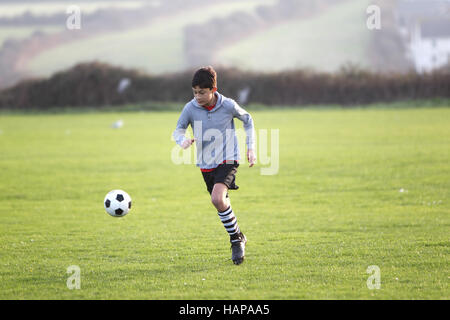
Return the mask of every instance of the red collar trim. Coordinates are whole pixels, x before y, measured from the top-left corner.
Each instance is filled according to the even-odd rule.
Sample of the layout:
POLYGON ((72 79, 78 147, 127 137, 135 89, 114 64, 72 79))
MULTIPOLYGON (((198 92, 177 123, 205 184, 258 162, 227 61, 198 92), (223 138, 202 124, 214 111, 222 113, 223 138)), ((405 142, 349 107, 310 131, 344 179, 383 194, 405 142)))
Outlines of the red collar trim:
POLYGON ((202 106, 209 111, 210 111, 216 106, 214 105, 210 106, 202 106))

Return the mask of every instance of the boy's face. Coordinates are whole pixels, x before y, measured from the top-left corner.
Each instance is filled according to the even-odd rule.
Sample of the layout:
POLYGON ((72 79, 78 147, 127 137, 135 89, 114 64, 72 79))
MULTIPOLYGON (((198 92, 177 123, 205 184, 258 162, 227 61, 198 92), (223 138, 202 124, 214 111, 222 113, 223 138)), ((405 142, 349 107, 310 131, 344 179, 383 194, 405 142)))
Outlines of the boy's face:
POLYGON ((194 97, 199 104, 203 106, 208 106, 212 104, 214 100, 214 94, 217 90, 217 88, 215 87, 211 89, 209 88, 201 88, 198 86, 192 88, 194 96, 194 97))

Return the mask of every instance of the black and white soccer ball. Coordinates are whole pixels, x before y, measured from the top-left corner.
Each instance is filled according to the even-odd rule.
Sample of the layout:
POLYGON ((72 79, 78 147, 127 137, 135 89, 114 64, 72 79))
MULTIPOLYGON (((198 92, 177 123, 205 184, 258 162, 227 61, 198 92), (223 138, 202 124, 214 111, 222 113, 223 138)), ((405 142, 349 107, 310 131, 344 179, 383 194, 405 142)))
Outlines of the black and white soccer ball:
POLYGON ((130 211, 132 202, 130 197, 125 191, 121 190, 111 190, 105 197, 104 202, 104 206, 108 214, 114 217, 122 217, 126 215, 130 211))

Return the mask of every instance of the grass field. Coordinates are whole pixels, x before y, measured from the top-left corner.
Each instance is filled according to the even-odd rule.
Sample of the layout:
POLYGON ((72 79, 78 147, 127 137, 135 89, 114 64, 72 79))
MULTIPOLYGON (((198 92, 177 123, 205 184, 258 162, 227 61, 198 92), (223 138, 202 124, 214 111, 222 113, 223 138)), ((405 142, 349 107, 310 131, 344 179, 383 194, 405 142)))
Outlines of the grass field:
POLYGON ((349 0, 330 7, 322 12, 309 18, 293 20, 278 24, 264 31, 245 38, 230 45, 217 53, 216 60, 222 64, 252 70, 259 70, 276 71, 299 68, 312 68, 316 70, 331 72, 348 63, 358 64, 362 67, 370 67, 367 50, 372 34, 366 25, 366 8, 370 4, 366 1, 356 0, 349 0))
POLYGON ((174 112, 144 112, 19 115, 0 115, 1 176, 0 191, 0 299, 449 299, 450 127, 450 108, 280 110, 252 112, 257 129, 279 129, 280 165, 278 175, 260 175, 261 164, 251 168, 242 162, 237 177, 238 191, 232 191, 230 197, 240 225, 248 238, 246 262, 239 266, 232 265, 227 235, 211 204, 199 171, 194 165, 174 165, 170 159, 174 143, 170 138, 179 114, 174 112), (112 218, 104 212, 102 200, 107 192, 118 188, 126 190, 134 200, 131 212, 125 218, 112 218), (66 285, 67 267, 77 265, 81 270, 81 290, 69 290, 66 285), (369 290, 366 283, 369 276, 366 271, 370 265, 379 266, 381 274, 381 289, 369 290), (122 118, 125 126, 118 130, 110 129, 110 123, 122 118))
POLYGON ((184 41, 183 33, 185 27, 191 24, 201 24, 212 19, 224 18, 234 12, 253 12, 256 6, 273 4, 274 0, 248 0, 244 1, 235 1, 228 3, 215 3, 204 6, 200 9, 196 7, 152 20, 148 24, 118 32, 112 32, 65 44, 45 51, 34 58, 28 65, 29 69, 34 75, 47 76, 62 69, 68 68, 80 62, 98 60, 126 67, 137 68, 152 73, 172 72, 183 70, 187 67, 184 57, 184 41))
MULTIPOLYGON (((329 7, 317 14, 283 22, 235 40, 214 53, 215 63, 225 66, 237 67, 241 69, 275 71, 297 68, 311 68, 322 71, 333 71, 350 62, 365 67, 370 67, 367 50, 373 31, 368 30, 366 25, 368 1, 348 0, 329 7)), ((65 43, 41 52, 30 60, 24 68, 35 76, 49 76, 55 72, 69 68, 81 62, 98 60, 128 68, 137 68, 146 72, 156 74, 181 71, 191 67, 185 59, 184 27, 193 24, 201 24, 213 19, 231 17, 234 12, 254 12, 256 7, 263 5, 268 6, 276 4, 275 0, 246 0, 211 4, 202 8, 201 12, 195 7, 154 19, 143 25, 119 31, 113 28, 111 32, 98 34, 91 37, 65 43)), ((95 8, 112 4, 107 2, 81 3, 82 12, 88 13, 95 8)), ((34 10, 61 10, 61 4, 44 3, 33 6, 34 10)), ((23 30, 3 30, 19 37, 23 34, 23 30)), ((132 7, 141 5, 142 1, 132 1, 128 5, 132 7)), ((8 11, 18 10, 14 5, 8 11)), ((0 42, 2 34, 0 29, 0 42)))

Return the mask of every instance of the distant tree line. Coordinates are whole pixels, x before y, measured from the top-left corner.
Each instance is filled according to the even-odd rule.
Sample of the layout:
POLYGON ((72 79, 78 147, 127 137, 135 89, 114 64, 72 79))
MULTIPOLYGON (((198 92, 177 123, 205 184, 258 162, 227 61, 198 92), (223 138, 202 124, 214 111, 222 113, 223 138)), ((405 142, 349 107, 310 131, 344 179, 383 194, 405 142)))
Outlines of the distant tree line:
MULTIPOLYGON (((238 99, 244 89, 247 95, 245 104, 252 103, 274 105, 340 104, 349 106, 357 104, 431 98, 450 98, 450 66, 432 73, 422 74, 413 73, 397 74, 373 73, 349 66, 334 74, 320 73, 302 70, 272 73, 263 73, 245 72, 234 69, 218 69, 218 86, 221 93, 238 99)), ((70 70, 58 73, 47 79, 24 81, 10 88, 0 91, 0 108, 20 110, 33 109, 46 109, 58 107, 96 107, 148 102, 177 102, 183 104, 192 99, 191 80, 194 69, 180 73, 157 76, 146 75, 135 70, 129 70, 98 63, 79 64, 70 70)))
MULTIPOLYGON (((98 28, 105 29, 111 29, 122 28, 137 22, 147 22, 155 17, 171 13, 187 7, 195 5, 195 0, 173 0, 163 2, 157 7, 149 5, 138 8, 113 8, 107 7, 101 8, 89 13, 82 12, 83 20, 83 25, 87 28, 94 30, 98 28)), ((64 26, 67 18, 67 14, 64 10, 60 12, 49 14, 36 14, 30 11, 26 11, 20 15, 12 16, 6 16, 0 17, 0 26, 27 26, 50 25, 60 25, 64 26)), ((67 6, 77 4, 77 2, 71 2, 67 1, 67 6)), ((42 6, 47 5, 44 2, 42 6)))
POLYGON ((407 57, 408 52, 407 45, 401 35, 395 18, 396 14, 398 0, 372 0, 371 3, 380 7, 382 16, 381 23, 381 28, 371 33, 372 34, 367 51, 370 61, 373 66, 374 70, 405 72, 414 68, 413 64, 407 57))

